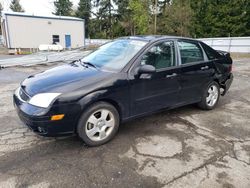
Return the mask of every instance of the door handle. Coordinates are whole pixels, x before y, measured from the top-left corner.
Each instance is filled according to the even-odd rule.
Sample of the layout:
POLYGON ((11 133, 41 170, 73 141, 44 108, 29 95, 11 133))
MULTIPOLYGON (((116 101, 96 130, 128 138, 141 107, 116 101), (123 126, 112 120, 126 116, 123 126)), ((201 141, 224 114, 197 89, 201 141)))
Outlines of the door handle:
POLYGON ((200 68, 202 69, 200 70, 205 70, 209 69, 209 66, 205 66, 200 68))
POLYGON ((177 74, 176 73, 172 73, 174 74, 166 75, 166 78, 169 78, 177 76, 177 74))

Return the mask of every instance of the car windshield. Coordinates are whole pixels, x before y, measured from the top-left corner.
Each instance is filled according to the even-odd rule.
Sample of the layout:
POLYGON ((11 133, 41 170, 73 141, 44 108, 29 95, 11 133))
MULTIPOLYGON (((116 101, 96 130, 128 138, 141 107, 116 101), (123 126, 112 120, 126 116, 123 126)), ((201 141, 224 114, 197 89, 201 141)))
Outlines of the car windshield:
POLYGON ((137 52, 143 48, 147 43, 146 41, 133 40, 127 39, 118 39, 103 45, 82 59, 82 62, 85 62, 90 63, 99 68, 104 70, 113 71, 117 72, 124 68, 127 63, 135 56, 137 52))

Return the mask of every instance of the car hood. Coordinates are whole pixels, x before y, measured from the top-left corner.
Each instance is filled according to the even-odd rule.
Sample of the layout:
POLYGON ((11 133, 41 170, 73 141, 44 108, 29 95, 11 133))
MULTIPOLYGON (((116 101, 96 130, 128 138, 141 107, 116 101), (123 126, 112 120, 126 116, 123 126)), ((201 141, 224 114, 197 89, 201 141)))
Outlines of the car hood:
POLYGON ((71 63, 65 65, 59 66, 45 71, 34 75, 32 75, 25 79, 21 84, 21 86, 29 96, 33 96, 39 93, 68 93, 73 91, 82 89, 85 90, 92 90, 98 82, 99 86, 102 81, 113 73, 102 71, 93 67, 85 67, 78 63, 71 63))

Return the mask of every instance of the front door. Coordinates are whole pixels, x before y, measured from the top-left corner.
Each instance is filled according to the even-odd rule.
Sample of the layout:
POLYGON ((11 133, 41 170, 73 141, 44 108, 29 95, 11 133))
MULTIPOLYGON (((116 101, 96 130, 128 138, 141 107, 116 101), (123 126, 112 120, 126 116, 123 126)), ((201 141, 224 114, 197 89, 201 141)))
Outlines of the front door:
POLYGON ((71 35, 65 35, 65 47, 67 48, 71 48, 71 35))
POLYGON ((131 108, 131 115, 134 116, 168 107, 175 105, 179 102, 179 93, 180 89, 179 78, 180 70, 178 66, 177 67, 175 44, 174 46, 174 41, 165 41, 156 44, 149 49, 141 58, 137 68, 140 66, 145 64, 154 66, 156 68, 156 72, 151 74, 145 74, 137 75, 135 72, 135 76, 130 80, 131 96, 132 101, 131 108))

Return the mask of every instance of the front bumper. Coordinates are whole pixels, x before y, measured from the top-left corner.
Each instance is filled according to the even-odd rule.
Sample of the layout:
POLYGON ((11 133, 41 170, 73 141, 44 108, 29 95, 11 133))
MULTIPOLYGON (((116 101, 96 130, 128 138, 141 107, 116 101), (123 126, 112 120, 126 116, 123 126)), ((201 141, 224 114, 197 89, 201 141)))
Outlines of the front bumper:
POLYGON ((61 136, 75 133, 75 129, 80 115, 80 109, 79 105, 75 104, 60 105, 52 106, 49 110, 47 109, 36 107, 27 103, 20 101, 14 94, 13 99, 14 105, 16 109, 18 115, 21 121, 26 125, 33 131, 38 134, 44 136, 53 137, 57 136, 61 136), (56 115, 58 114, 65 114, 64 118, 62 120, 54 121, 50 120, 52 115, 56 115), (39 115, 42 114, 44 115, 39 115))
POLYGON ((222 87, 224 90, 221 95, 224 96, 226 94, 230 87, 233 81, 234 77, 232 73, 230 73, 230 74, 226 80, 222 85, 222 87))

